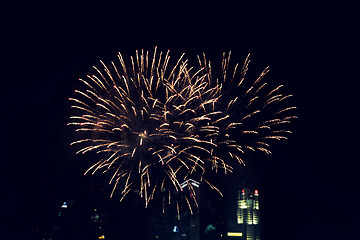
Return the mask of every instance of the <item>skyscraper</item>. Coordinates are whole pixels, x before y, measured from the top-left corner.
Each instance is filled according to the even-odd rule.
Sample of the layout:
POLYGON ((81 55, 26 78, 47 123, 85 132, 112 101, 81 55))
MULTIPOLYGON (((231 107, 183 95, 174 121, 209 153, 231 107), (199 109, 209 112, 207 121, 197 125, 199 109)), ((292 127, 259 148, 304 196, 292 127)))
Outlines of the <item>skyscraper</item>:
POLYGON ((237 217, 237 223, 242 234, 242 239, 247 240, 260 240, 260 217, 259 198, 259 194, 257 189, 253 193, 247 188, 238 191, 237 217))

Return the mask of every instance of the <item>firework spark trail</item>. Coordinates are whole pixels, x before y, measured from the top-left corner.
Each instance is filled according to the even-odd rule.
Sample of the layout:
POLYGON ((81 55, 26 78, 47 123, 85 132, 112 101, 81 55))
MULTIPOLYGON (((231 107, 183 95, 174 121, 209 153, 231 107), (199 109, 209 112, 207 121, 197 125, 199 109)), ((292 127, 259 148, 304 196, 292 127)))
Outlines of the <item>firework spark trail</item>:
POLYGON ((155 49, 153 58, 149 59, 149 52, 136 52, 135 57, 130 58, 131 65, 128 69, 124 59, 120 53, 119 60, 122 68, 118 68, 112 61, 110 69, 101 61, 104 71, 94 67, 98 75, 88 75, 86 79, 79 79, 85 86, 85 90, 75 90, 76 97, 68 99, 73 103, 72 107, 78 110, 77 115, 71 117, 69 125, 73 125, 77 131, 88 132, 90 136, 82 140, 75 141, 70 145, 81 145, 78 153, 85 153, 89 152, 104 153, 102 159, 91 166, 86 172, 92 171, 92 173, 104 168, 115 170, 110 182, 116 181, 111 196, 122 179, 123 187, 121 199, 130 192, 132 186, 140 187, 140 196, 144 197, 146 206, 154 194, 157 184, 151 185, 152 178, 165 182, 169 197, 173 190, 180 191, 180 182, 190 176, 190 172, 203 171, 204 161, 200 160, 200 152, 207 152, 207 141, 198 139, 197 131, 208 135, 213 129, 203 127, 199 122, 208 120, 204 107, 213 102, 214 91, 206 88, 207 84, 201 70, 195 72, 187 67, 187 61, 181 56, 176 62, 175 66, 169 69, 169 51, 163 56, 163 52, 157 54, 155 49), (203 91, 207 91, 205 99, 201 99, 203 91), (188 147, 194 143, 198 144, 197 148, 188 147))
MULTIPOLYGON (((100 159, 93 164, 86 172, 113 172, 110 184, 114 184, 111 197, 120 189, 120 200, 136 188, 145 202, 145 207, 158 194, 163 196, 163 212, 165 202, 174 202, 179 212, 179 205, 177 197, 172 200, 171 194, 184 191, 180 184, 190 178, 204 182, 221 194, 220 190, 210 183, 206 176, 206 171, 217 171, 222 168, 225 173, 232 172, 233 166, 232 160, 237 163, 244 164, 243 156, 247 148, 252 151, 258 150, 269 154, 272 141, 286 139, 286 135, 292 133, 285 128, 295 116, 289 114, 294 107, 289 107, 282 103, 292 95, 282 95, 279 91, 282 85, 269 90, 263 80, 269 68, 264 70, 254 82, 247 83, 245 77, 250 61, 248 55, 239 73, 237 63, 231 73, 230 62, 231 51, 227 56, 224 52, 219 74, 214 74, 210 63, 204 53, 202 57, 198 56, 199 68, 190 66, 184 54, 171 63, 169 51, 164 54, 155 48, 153 54, 143 50, 135 52, 135 56, 127 59, 118 53, 119 67, 113 61, 109 67, 101 60, 102 69, 93 66, 96 73, 80 80, 83 90, 75 90, 75 97, 69 98, 76 114, 70 118, 70 123, 83 139, 70 143, 80 148, 77 153, 96 153, 100 159)), ((191 212, 191 200, 197 205, 196 197, 184 197, 191 212)), ((188 184, 185 189, 193 196, 195 192, 192 186, 188 184)))
MULTIPOLYGON (((221 159, 228 159, 227 162, 231 159, 236 159, 236 162, 244 164, 243 160, 239 156, 243 155, 245 149, 253 151, 258 150, 270 154, 270 145, 272 140, 276 140, 287 139, 286 135, 292 132, 284 129, 286 124, 290 123, 290 120, 297 117, 286 112, 296 108, 297 107, 287 107, 282 102, 293 95, 283 95, 278 92, 282 85, 272 89, 267 87, 267 83, 263 83, 264 76, 269 72, 269 67, 265 68, 258 78, 253 82, 249 86, 245 85, 245 75, 248 70, 250 61, 248 55, 244 63, 239 76, 237 72, 238 64, 235 65, 233 72, 229 74, 230 68, 229 64, 230 62, 231 51, 227 56, 224 52, 222 63, 220 76, 218 76, 221 80, 219 89, 221 88, 220 98, 217 105, 218 110, 225 109, 222 113, 217 115, 211 120, 210 125, 218 127, 216 138, 217 142, 211 135, 212 140, 217 143, 217 147, 212 149, 213 158, 219 155, 221 159)), ((199 65, 202 67, 211 66, 211 63, 207 61, 204 53, 203 58, 198 56, 199 65)), ((213 79, 210 67, 207 74, 208 81, 219 86, 218 80, 213 79)), ((219 161, 213 161, 213 169, 217 169, 219 161)), ((230 169, 224 165, 223 169, 226 171, 230 169)))

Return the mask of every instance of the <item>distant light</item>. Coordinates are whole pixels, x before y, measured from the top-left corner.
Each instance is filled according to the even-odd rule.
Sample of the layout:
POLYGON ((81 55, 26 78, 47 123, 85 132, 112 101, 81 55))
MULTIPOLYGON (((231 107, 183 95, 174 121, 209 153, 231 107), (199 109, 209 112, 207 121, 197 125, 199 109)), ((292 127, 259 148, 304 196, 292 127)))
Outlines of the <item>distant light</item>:
POLYGON ((193 186, 198 188, 200 183, 192 179, 187 179, 189 180, 186 180, 182 183, 180 185, 181 190, 190 184, 193 186))
POLYGON ((232 237, 240 236, 241 238, 242 234, 241 232, 229 232, 228 231, 227 236, 232 237))
POLYGON ((216 227, 210 223, 211 224, 207 225, 207 227, 205 229, 205 233, 206 233, 216 230, 216 227))
POLYGON ((179 227, 175 226, 174 225, 173 232, 178 232, 178 228, 179 227))
POLYGON ((105 237, 106 236, 103 235, 99 236, 98 240, 99 239, 105 239, 105 237))
POLYGON ((243 189, 242 191, 243 195, 245 193, 245 189, 243 189))
POLYGON ((258 195, 258 190, 255 190, 255 195, 258 195))
POLYGON ((62 208, 67 208, 67 204, 68 203, 64 202, 61 207, 62 208))
POLYGON ((191 181, 193 182, 191 184, 196 187, 199 187, 199 183, 195 181, 191 181))

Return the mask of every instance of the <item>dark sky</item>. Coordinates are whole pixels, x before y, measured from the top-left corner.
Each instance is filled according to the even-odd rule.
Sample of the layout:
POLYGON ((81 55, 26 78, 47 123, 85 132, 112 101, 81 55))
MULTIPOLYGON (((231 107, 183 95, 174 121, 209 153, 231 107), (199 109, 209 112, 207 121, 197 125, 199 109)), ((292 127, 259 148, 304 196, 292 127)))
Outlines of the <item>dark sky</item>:
POLYGON ((299 118, 293 126, 294 133, 287 143, 276 145, 274 154, 264 160, 260 180, 264 194, 264 223, 268 239, 357 239, 360 235, 356 227, 360 224, 359 211, 358 176, 356 144, 358 140, 356 122, 358 76, 355 72, 359 64, 359 55, 356 37, 359 20, 353 6, 333 3, 315 4, 303 1, 294 3, 239 5, 214 1, 201 4, 172 3, 168 6, 133 4, 107 6, 103 3, 80 5, 14 6, 7 9, 13 13, 5 25, 3 35, 5 39, 2 72, 2 97, 4 144, 3 157, 0 171, 4 204, 1 211, 6 224, 1 226, 23 239, 26 233, 50 216, 56 204, 77 194, 85 181, 82 174, 84 167, 74 155, 74 150, 68 146, 72 132, 66 126, 69 115, 69 105, 68 101, 79 77, 84 77, 100 59, 107 61, 115 60, 118 51, 131 55, 137 49, 152 49, 157 46, 162 50, 170 49, 177 56, 184 52, 194 55, 204 52, 211 56, 220 56, 222 52, 231 50, 235 58, 241 62, 249 51, 252 55, 251 69, 255 75, 269 64, 271 70, 266 79, 285 85, 285 90, 295 95, 293 102, 298 108, 299 118))

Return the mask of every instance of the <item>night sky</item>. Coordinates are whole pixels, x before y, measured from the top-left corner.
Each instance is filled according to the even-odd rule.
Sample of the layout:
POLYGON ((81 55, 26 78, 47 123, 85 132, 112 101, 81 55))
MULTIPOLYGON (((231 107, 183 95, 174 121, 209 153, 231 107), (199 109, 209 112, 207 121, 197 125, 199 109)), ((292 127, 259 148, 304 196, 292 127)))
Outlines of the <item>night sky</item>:
POLYGON ((359 20, 353 6, 342 4, 314 4, 301 1, 284 4, 269 4, 237 5, 224 2, 211 1, 203 4, 172 3, 167 6, 137 3, 133 5, 125 4, 107 6, 103 3, 80 5, 50 4, 46 6, 26 5, 9 7, 9 12, 13 12, 2 30, 5 41, 1 78, 2 84, 2 131, 6 133, 2 138, 2 155, 0 168, 1 188, 1 212, 0 238, 27 239, 32 231, 45 223, 55 214, 61 201, 81 196, 91 178, 82 176, 87 165, 74 154, 76 150, 70 147, 73 132, 66 125, 70 115, 70 105, 68 100, 77 84, 77 79, 89 73, 93 65, 98 65, 100 58, 106 62, 114 61, 119 51, 127 55, 133 55, 136 49, 152 50, 156 45, 161 50, 170 49, 174 57, 186 52, 188 57, 205 52, 212 58, 220 58, 223 51, 231 50, 235 61, 243 62, 247 54, 251 52, 250 76, 256 77, 266 66, 270 65, 270 73, 266 76, 267 81, 285 85, 284 92, 295 94, 292 103, 298 107, 297 113, 299 117, 292 126, 293 133, 288 141, 276 145, 272 155, 259 160, 257 179, 262 196, 264 239, 360 239, 359 190, 359 184, 357 161, 358 126, 354 124, 358 118, 358 74, 359 58, 357 42, 359 20))

